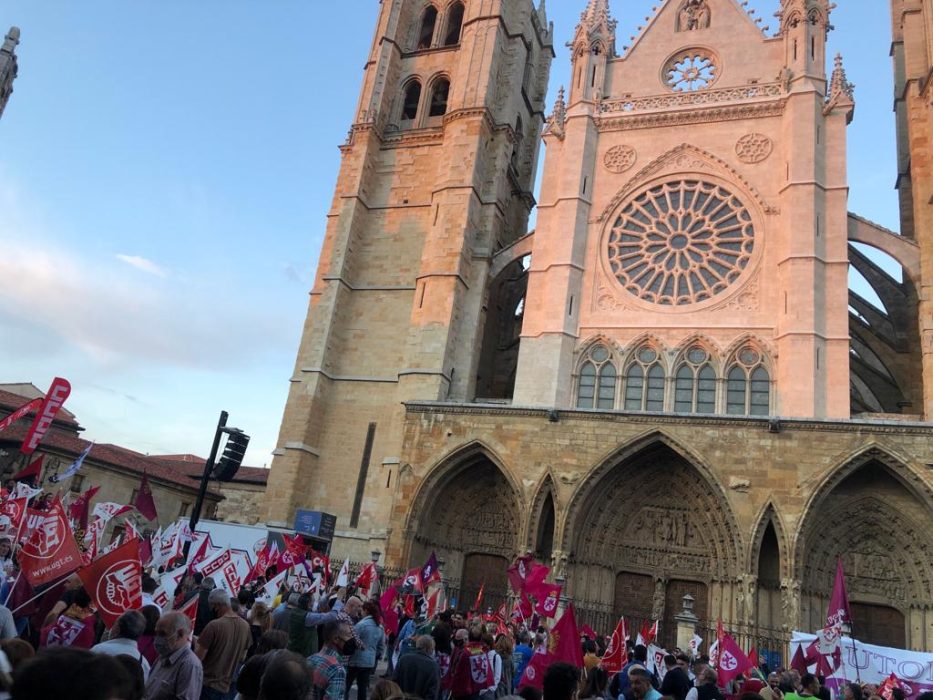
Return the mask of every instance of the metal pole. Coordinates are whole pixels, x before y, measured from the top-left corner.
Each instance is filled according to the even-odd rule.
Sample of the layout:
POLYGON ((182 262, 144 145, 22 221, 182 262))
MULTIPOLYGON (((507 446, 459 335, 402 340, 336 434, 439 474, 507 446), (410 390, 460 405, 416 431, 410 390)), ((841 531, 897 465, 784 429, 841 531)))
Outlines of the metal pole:
MULTIPOLYGON (((189 521, 189 529, 194 537, 194 532, 200 517, 211 472, 213 468, 219 446, 221 435, 228 419, 228 413, 225 411, 221 411, 210 454, 206 461, 204 471, 201 480, 198 495, 193 508, 189 521)), ((186 541, 184 549, 184 554, 186 561, 191 543, 186 541)))

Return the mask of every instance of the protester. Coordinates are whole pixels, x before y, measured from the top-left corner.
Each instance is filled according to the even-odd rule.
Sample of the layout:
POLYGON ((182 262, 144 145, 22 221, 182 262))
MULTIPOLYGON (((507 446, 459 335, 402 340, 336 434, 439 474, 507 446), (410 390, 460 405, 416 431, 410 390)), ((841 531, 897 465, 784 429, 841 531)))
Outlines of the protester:
POLYGON ((214 618, 205 626, 203 631, 197 638, 195 651, 203 666, 204 681, 201 696, 203 700, 224 700, 229 691, 234 672, 243 661, 251 644, 250 625, 232 610, 230 597, 224 589, 216 588, 208 593, 208 602, 214 618))
POLYGON ((279 651, 270 662, 262 678, 259 696, 260 700, 306 700, 312 688, 310 676, 304 659, 295 653, 287 651, 279 651))
POLYGON ((297 604, 289 609, 288 625, 287 629, 288 635, 288 643, 287 648, 305 658, 317 653, 319 642, 318 628, 314 627, 309 628, 305 624, 305 619, 310 603, 310 598, 306 593, 297 597, 297 604))
POLYGON ((515 647, 513 656, 514 664, 514 677, 517 683, 522 677, 526 667, 531 659, 534 652, 530 645, 531 641, 531 637, 530 633, 526 631, 521 631, 518 636, 518 643, 515 647))
POLYGON ((579 696, 584 699, 591 698, 598 700, 603 700, 608 686, 608 677, 605 670, 597 666, 588 671, 586 682, 579 696))
POLYGON ((40 637, 40 646, 68 646, 85 649, 89 649, 93 646, 96 637, 95 618, 90 596, 83 588, 69 589, 68 599, 72 601, 53 622, 43 627, 40 637))
MULTIPOLYGON (((370 695, 369 700, 400 700, 404 697, 404 693, 396 683, 390 680, 384 679, 376 683, 370 695)), ((363 700, 361 697, 357 700, 363 700)))
POLYGON ((154 605, 145 605, 140 611, 146 621, 146 625, 143 633, 137 641, 137 646, 152 667, 158 658, 158 652, 154 644, 155 636, 155 629, 161 615, 158 608, 154 605))
POLYGON ((250 655, 254 652, 253 648, 264 634, 272 629, 273 620, 271 611, 265 602, 260 601, 254 603, 247 615, 246 619, 249 625, 251 636, 251 642, 250 655))
POLYGON ((312 681, 312 700, 345 700, 346 682, 346 672, 343 662, 343 656, 350 656, 357 650, 351 626, 342 620, 335 620, 325 623, 323 630, 324 645, 320 652, 308 658, 312 681))
POLYGON ((142 667, 138 661, 127 655, 118 655, 113 658, 121 664, 125 672, 126 677, 121 686, 118 697, 122 700, 143 700, 145 693, 145 684, 144 675, 142 667))
POLYGON ((503 695, 508 693, 500 693, 500 686, 503 676, 503 661, 495 647, 495 643, 491 635, 487 632, 481 636, 481 641, 487 657, 489 666, 489 671, 486 689, 481 693, 481 697, 487 700, 495 700, 497 694, 503 695))
MULTIPOLYGON (((417 638, 414 653, 407 654, 400 658, 395 670, 395 680, 404 693, 426 700, 438 700, 440 693, 441 672, 438 664, 434 656, 435 650, 435 642, 432 636, 422 635, 417 638)), ((365 697, 363 694, 357 697, 365 697)))
POLYGON ((158 584, 154 578, 148 574, 144 574, 142 578, 142 607, 149 606, 155 606, 161 615, 162 609, 163 608, 154 602, 153 595, 158 590, 158 584))
POLYGON ((384 653, 385 649, 385 634, 381 624, 381 612, 378 604, 372 601, 366 601, 361 607, 363 617, 355 626, 356 636, 361 640, 362 644, 349 659, 348 666, 346 694, 349 698, 349 692, 355 680, 358 688, 357 698, 366 698, 371 677, 384 653))
POLYGON ((500 634, 497 638, 495 644, 495 651, 502 660, 501 669, 501 678, 499 686, 499 692, 509 695, 513 693, 514 683, 518 680, 514 676, 514 663, 513 656, 514 650, 511 636, 507 634, 500 634))
MULTIPOLYGON (((254 655, 246 661, 236 679, 236 689, 239 694, 240 700, 256 700, 260 694, 262 678, 271 660, 275 658, 279 651, 283 650, 287 641, 287 635, 280 630, 270 630, 261 638, 254 655)), ((305 659, 299 656, 303 665, 305 659)))
POLYGON ((36 652, 30 643, 20 638, 14 638, 0 641, 0 648, 6 655, 14 673, 18 671, 21 666, 34 657, 36 652))
MULTIPOLYGON (((197 609, 197 613, 194 626, 194 633, 196 637, 200 635, 205 627, 213 618, 213 612, 209 600, 210 592, 215 589, 215 581, 210 577, 204 577, 201 580, 197 590, 198 600, 197 609)), ((181 607, 176 605, 175 609, 181 607)))
POLYGON ((697 685, 689 691, 686 697, 689 700, 725 700, 717 685, 718 675, 716 671, 708 666, 704 665, 697 678, 697 685))
POLYGON ((135 610, 131 610, 123 613, 114 623, 109 640, 98 644, 91 648, 92 652, 113 656, 124 655, 136 660, 142 671, 144 684, 148 679, 151 666, 138 647, 138 641, 146 629, 146 619, 141 613, 135 610))
POLYGON ((12 639, 18 636, 15 622, 11 610, 4 605, 0 605, 0 640, 12 639))
POLYGON ((11 695, 14 700, 129 700, 127 689, 132 687, 133 681, 122 664, 111 656, 94 654, 88 650, 71 647, 50 647, 41 651, 36 657, 26 662, 17 673, 11 695))
POLYGON ((146 700, 200 700, 203 682, 203 664, 190 647, 191 623, 188 617, 178 612, 169 612, 162 616, 156 626, 154 643, 160 657, 150 673, 146 688, 146 700))
POLYGON ((543 682, 543 700, 573 700, 578 693, 579 673, 578 669, 572 665, 562 662, 557 662, 550 665, 545 672, 543 682))
POLYGON ((665 696, 669 696, 677 700, 684 700, 693 686, 686 672, 678 665, 678 660, 674 655, 666 654, 663 660, 666 670, 660 689, 660 693, 665 696))

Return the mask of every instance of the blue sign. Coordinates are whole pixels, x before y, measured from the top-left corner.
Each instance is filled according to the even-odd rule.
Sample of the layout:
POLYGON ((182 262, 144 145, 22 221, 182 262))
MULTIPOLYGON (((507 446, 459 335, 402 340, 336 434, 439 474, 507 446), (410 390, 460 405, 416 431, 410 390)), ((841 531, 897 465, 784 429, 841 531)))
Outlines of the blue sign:
POLYGON ((295 518, 294 527, 296 532, 304 535, 328 541, 332 540, 334 535, 336 523, 336 516, 334 515, 322 512, 302 509, 297 509, 295 518))

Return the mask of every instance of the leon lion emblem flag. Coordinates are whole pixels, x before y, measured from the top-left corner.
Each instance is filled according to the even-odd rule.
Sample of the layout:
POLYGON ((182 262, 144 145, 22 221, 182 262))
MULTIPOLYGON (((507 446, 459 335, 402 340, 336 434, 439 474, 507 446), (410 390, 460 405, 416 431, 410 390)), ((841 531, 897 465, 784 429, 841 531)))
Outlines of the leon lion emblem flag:
POLYGON ((94 603, 108 628, 111 627, 118 617, 127 610, 141 608, 142 594, 142 569, 139 557, 139 539, 133 539, 113 550, 78 572, 86 590, 90 592, 94 603))

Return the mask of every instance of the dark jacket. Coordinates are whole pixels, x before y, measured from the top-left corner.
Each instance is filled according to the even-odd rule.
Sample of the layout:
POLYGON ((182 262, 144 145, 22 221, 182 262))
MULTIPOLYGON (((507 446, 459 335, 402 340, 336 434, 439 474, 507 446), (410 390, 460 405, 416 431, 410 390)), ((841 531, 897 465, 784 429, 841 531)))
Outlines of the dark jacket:
POLYGON ((440 669, 435 659, 419 650, 401 656, 395 669, 395 680, 404 693, 416 696, 425 700, 437 700, 440 689, 440 669))
POLYGON ((698 700, 724 700, 723 696, 715 683, 706 683, 697 687, 698 695, 698 700))
POLYGON ((684 700, 692 685, 691 681, 686 673, 682 668, 676 666, 666 671, 660 689, 661 694, 670 696, 678 700, 684 700))

